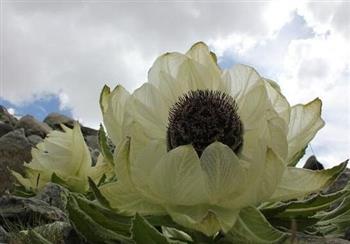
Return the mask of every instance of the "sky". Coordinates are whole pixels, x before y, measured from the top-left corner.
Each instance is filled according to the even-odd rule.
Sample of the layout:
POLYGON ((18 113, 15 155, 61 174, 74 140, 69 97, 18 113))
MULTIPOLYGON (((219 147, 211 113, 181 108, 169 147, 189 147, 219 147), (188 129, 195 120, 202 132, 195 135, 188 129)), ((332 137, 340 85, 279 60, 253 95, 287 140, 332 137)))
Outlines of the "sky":
POLYGON ((302 162, 312 153, 328 168, 350 157, 350 2, 342 1, 213 1, 66 1, 37 0, 17 1, 0 0, 1 29, 0 104, 4 105, 17 116, 31 114, 42 120, 49 112, 59 112, 80 120, 84 125, 95 127, 102 121, 98 103, 99 94, 104 84, 114 87, 119 83, 131 92, 147 81, 147 72, 156 58, 165 52, 174 51, 185 52, 195 42, 204 40, 217 55, 221 68, 228 68, 237 63, 252 65, 263 76, 276 81, 291 104, 306 103, 319 96, 323 102, 322 118, 327 122, 311 143, 302 162))

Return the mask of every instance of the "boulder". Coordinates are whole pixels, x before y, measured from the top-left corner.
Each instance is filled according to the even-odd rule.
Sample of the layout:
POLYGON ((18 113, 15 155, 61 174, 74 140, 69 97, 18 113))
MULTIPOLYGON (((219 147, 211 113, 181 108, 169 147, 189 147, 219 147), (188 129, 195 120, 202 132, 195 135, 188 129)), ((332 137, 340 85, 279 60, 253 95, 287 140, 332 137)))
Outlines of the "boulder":
POLYGON ((1 137, 9 132, 13 130, 13 126, 10 124, 5 123, 1 121, 0 122, 0 137, 1 137))
POLYGON ((28 141, 30 142, 33 147, 37 145, 39 143, 43 141, 43 138, 37 135, 31 135, 27 137, 28 141))
POLYGON ((13 127, 15 126, 17 122, 17 118, 10 114, 4 106, 0 105, 0 121, 6 124, 8 124, 12 126, 13 127))
POLYGON ((40 122, 30 115, 25 115, 19 120, 15 127, 16 128, 23 128, 25 131, 26 136, 35 135, 37 135, 41 137, 41 138, 45 138, 48 133, 52 130, 47 124, 40 122))
POLYGON ((57 130, 61 130, 61 129, 60 125, 63 124, 68 127, 71 128, 73 128, 74 122, 75 121, 71 118, 67 116, 57 113, 50 113, 44 120, 43 122, 50 126, 53 129, 57 130))
POLYGON ((7 189, 9 189, 13 187, 14 178, 12 176, 8 168, 16 171, 23 174, 23 162, 31 162, 31 144, 25 136, 24 129, 22 128, 8 133, 0 138, 0 195, 7 189))
POLYGON ((303 167, 304 168, 312 170, 320 170, 324 169, 323 165, 320 163, 314 155, 313 155, 309 157, 303 167))
POLYGON ((67 197, 69 193, 69 191, 63 187, 57 184, 49 182, 45 185, 44 189, 39 192, 35 197, 35 198, 45 202, 49 204, 51 206, 53 206, 65 212, 68 199, 67 197))

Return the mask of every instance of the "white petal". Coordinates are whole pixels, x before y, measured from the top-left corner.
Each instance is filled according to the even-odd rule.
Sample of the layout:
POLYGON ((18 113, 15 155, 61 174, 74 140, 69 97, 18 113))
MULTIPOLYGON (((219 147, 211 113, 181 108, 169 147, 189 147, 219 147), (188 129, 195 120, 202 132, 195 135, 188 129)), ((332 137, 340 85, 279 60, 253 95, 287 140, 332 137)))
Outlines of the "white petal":
POLYGON ((239 100, 244 98, 246 93, 250 91, 253 87, 260 83, 261 83, 261 79, 260 75, 256 72, 254 68, 245 65, 237 64, 230 69, 223 72, 222 77, 225 83, 229 88, 231 96, 239 100))
POLYGON ((116 210, 121 213, 131 215, 138 213, 145 215, 160 214, 164 214, 166 213, 162 207, 150 201, 143 197, 144 196, 134 189, 127 188, 122 184, 118 182, 114 182, 112 183, 106 184, 100 187, 99 189, 104 197, 106 198, 112 208, 116 210))
POLYGON ((183 205, 189 206, 203 203, 208 201, 205 189, 202 170, 200 164, 197 154, 191 145, 184 146, 180 146, 168 152, 158 163, 151 176, 150 185, 153 192, 162 200, 164 204, 183 205))
POLYGON ((321 117, 321 108, 322 104, 321 100, 317 98, 311 102, 305 105, 296 105, 292 107, 291 112, 289 127, 288 136, 287 138, 289 147, 288 148, 288 156, 287 161, 288 165, 295 165, 299 159, 298 156, 302 150, 303 150, 316 134, 318 130, 324 126, 324 122, 321 117))
POLYGON ((281 181, 276 190, 272 196, 268 201, 280 201, 289 200, 295 198, 300 198, 305 197, 310 194, 315 192, 319 192, 333 182, 336 177, 343 171, 347 164, 347 161, 330 169, 314 171, 310 170, 292 167, 287 167, 284 173, 281 181))
POLYGON ((166 131, 168 120, 169 111, 171 104, 166 97, 163 97, 156 87, 149 83, 145 83, 133 93, 132 98, 131 107, 128 113, 130 113, 133 119, 139 123, 143 128, 146 134, 151 138, 166 138, 166 131))
POLYGON ((101 93, 100 100, 100 105, 103 117, 104 124, 106 128, 108 134, 114 144, 116 145, 122 140, 123 136, 123 126, 126 122, 124 118, 126 109, 126 103, 130 95, 122 86, 118 85, 111 93, 110 88, 107 86, 104 87, 101 93))
POLYGON ((274 109, 278 114, 284 120, 287 126, 289 124, 290 116, 291 109, 288 101, 287 100, 280 91, 278 86, 274 81, 266 79, 264 79, 268 97, 274 109))
POLYGON ((246 182, 247 178, 246 177, 245 171, 241 165, 240 165, 238 157, 234 153, 229 147, 219 142, 214 142, 207 147, 204 151, 200 159, 202 168, 204 172, 205 185, 208 192, 209 198, 209 203, 213 205, 218 205, 225 204, 226 199, 231 199, 231 200, 240 194, 245 190, 246 182))

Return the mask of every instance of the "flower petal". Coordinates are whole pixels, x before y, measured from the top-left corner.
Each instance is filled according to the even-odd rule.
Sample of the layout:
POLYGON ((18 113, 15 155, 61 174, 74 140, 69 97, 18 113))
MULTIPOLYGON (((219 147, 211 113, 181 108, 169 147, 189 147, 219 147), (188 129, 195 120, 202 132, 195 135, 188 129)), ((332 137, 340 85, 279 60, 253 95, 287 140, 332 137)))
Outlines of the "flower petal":
POLYGON ((209 236, 211 236, 221 230, 220 224, 213 212, 208 212, 208 206, 202 205, 197 205, 195 206, 168 206, 167 211, 173 220, 179 224, 183 226, 188 228, 197 230, 209 236))
POLYGON ((345 168, 348 162, 345 162, 330 169, 315 171, 304 169, 292 167, 287 167, 284 173, 281 181, 278 187, 272 196, 268 201, 282 201, 291 199, 296 198, 301 198, 306 196, 312 193, 320 191, 326 187, 335 180, 335 179, 345 168))
POLYGON ((186 145, 184 146, 180 146, 170 151, 165 155, 162 158, 158 163, 151 176, 150 183, 150 187, 155 194, 162 200, 164 204, 183 205, 189 206, 203 203, 208 201, 205 189, 203 175, 199 159, 195 151, 191 145, 186 145))
POLYGON ((298 156, 302 150, 303 150, 316 134, 318 130, 324 126, 324 122, 321 117, 321 109, 322 103, 318 98, 305 105, 301 105, 301 104, 293 106, 291 110, 291 114, 290 118, 289 129, 287 138, 288 142, 288 154, 287 161, 288 165, 294 165, 298 162, 299 158, 298 156))
POLYGON ((161 214, 165 214, 164 209, 159 205, 153 203, 144 198, 142 194, 140 194, 137 190, 128 188, 123 184, 119 182, 114 182, 108 184, 102 185, 99 189, 102 194, 107 200, 112 208, 116 210, 121 213, 129 215, 134 215, 135 213, 139 213, 143 215, 161 214))
POLYGON ((111 92, 109 86, 104 86, 100 96, 100 105, 103 117, 104 124, 109 136, 114 144, 116 145, 122 140, 123 136, 123 124, 127 122, 124 120, 126 103, 130 95, 120 84, 111 92))
POLYGON ((234 66, 233 67, 232 69, 226 70, 222 73, 222 78, 228 88, 229 88, 230 94, 233 98, 238 99, 236 100, 244 99, 246 93, 250 91, 253 87, 261 83, 261 78, 254 68, 244 65, 238 64, 234 66))
POLYGON ((156 87, 149 83, 145 83, 133 93, 132 97, 131 108, 128 112, 132 115, 132 118, 140 124, 147 135, 151 138, 166 138, 166 129, 168 121, 169 110, 171 105, 170 101, 161 94, 156 87))
POLYGON ((290 113, 291 109, 288 101, 287 100, 280 91, 278 86, 274 81, 266 79, 264 79, 268 97, 274 109, 278 114, 284 120, 287 125, 289 124, 290 117, 290 113))
POLYGON ((231 148, 219 142, 214 142, 207 147, 204 151, 200 159, 202 168, 204 173, 205 187, 207 189, 209 198, 209 204, 214 205, 219 205, 224 204, 227 199, 232 199, 240 194, 245 190, 246 182, 247 178, 246 177, 245 171, 240 164, 239 159, 234 153, 231 148))

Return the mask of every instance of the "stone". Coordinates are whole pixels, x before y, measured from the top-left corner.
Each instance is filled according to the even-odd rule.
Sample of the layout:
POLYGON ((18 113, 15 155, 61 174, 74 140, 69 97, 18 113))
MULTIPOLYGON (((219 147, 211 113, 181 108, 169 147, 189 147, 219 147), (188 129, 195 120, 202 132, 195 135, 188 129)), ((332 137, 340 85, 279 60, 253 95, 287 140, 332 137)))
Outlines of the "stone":
POLYGON ((13 127, 15 126, 17 122, 17 118, 10 114, 4 106, 0 105, 0 121, 6 124, 8 124, 12 126, 13 127))
POLYGON ((8 133, 0 138, 0 196, 6 189, 12 189, 14 180, 14 178, 8 169, 8 168, 23 174, 23 162, 31 162, 31 144, 25 136, 24 129, 22 128, 8 133))
POLYGON ((333 184, 327 189, 326 193, 332 193, 340 190, 344 188, 350 181, 350 169, 348 168, 346 168, 339 176, 333 184))
POLYGON ((313 155, 309 157, 303 167, 304 168, 312 170, 320 170, 324 169, 323 165, 320 163, 314 155, 313 155))
POLYGON ((10 124, 5 123, 0 121, 0 137, 1 137, 9 132, 13 130, 13 126, 10 124))
POLYGON ((43 138, 39 137, 41 136, 35 135, 31 135, 27 137, 28 141, 30 142, 33 147, 35 146, 39 143, 43 141, 43 138))
POLYGON ((59 125, 63 124, 68 127, 71 128, 73 128, 74 124, 74 120, 68 116, 57 113, 51 113, 42 121, 51 127, 53 129, 57 130, 61 130, 61 126, 59 125))
POLYGON ((35 197, 35 198, 45 202, 49 204, 51 206, 53 206, 60 209, 61 210, 65 212, 68 199, 67 197, 69 193, 69 191, 63 187, 57 184, 49 182, 45 185, 44 189, 39 192, 35 197))
POLYGON ((86 136, 85 137, 85 141, 88 147, 89 147, 94 150, 97 149, 97 150, 99 149, 98 136, 96 135, 88 135, 86 136))
POLYGON ((0 225, 4 226, 5 221, 19 222, 33 227, 37 226, 41 224, 51 223, 55 221, 67 221, 68 219, 67 214, 61 210, 53 206, 51 206, 47 203, 38 199, 34 198, 28 198, 11 195, 3 195, 0 199, 0 216, 3 216, 0 219, 0 225))
POLYGON ((95 166, 97 162, 98 157, 100 153, 101 152, 97 149, 95 149, 89 148, 90 153, 92 161, 92 166, 95 166))
POLYGON ((16 128, 24 128, 26 136, 35 135, 37 135, 41 137, 41 138, 45 138, 48 133, 52 130, 47 124, 40 122, 30 115, 25 115, 19 120, 15 127, 16 128))
POLYGON ((344 239, 340 238, 327 238, 319 236, 312 236, 301 233, 298 233, 297 235, 287 239, 284 243, 289 243, 308 244, 350 244, 350 242, 344 239))

